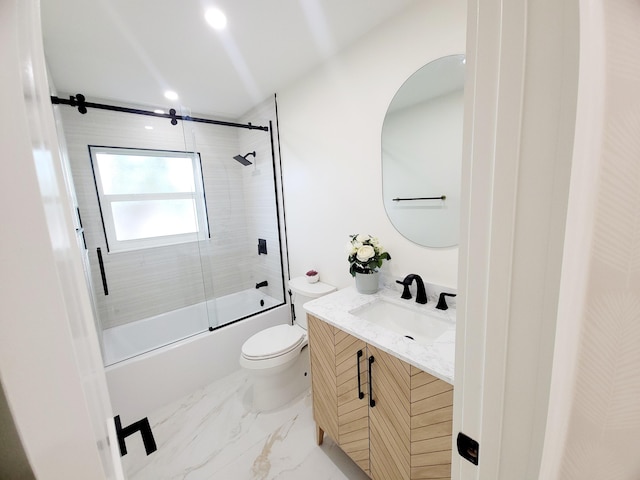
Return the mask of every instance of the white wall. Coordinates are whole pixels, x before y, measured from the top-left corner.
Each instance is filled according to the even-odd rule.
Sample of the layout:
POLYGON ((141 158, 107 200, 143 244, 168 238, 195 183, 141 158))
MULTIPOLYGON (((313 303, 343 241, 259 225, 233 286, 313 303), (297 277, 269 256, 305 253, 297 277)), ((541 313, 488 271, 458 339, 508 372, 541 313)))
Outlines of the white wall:
POLYGON ((303 79, 278 93, 278 109, 280 126, 291 275, 296 277, 312 267, 318 270, 322 280, 339 287, 351 285, 345 248, 350 233, 368 233, 378 236, 392 256, 387 268, 392 276, 403 276, 409 273, 419 273, 427 282, 456 288, 458 248, 433 249, 419 246, 407 240, 393 228, 386 215, 382 201, 381 154, 381 130, 387 108, 397 90, 408 77, 425 64, 442 56, 465 52, 466 2, 461 0, 434 0, 417 2, 303 79))
POLYGON ((629 55, 640 43, 640 4, 634 0, 612 1, 581 1, 581 76, 578 119, 567 228, 567 232, 551 398, 544 469, 541 478, 553 480, 580 479, 635 480, 640 478, 640 458, 634 450, 640 434, 640 203, 640 145, 638 134, 640 130, 640 65, 637 55, 629 55))

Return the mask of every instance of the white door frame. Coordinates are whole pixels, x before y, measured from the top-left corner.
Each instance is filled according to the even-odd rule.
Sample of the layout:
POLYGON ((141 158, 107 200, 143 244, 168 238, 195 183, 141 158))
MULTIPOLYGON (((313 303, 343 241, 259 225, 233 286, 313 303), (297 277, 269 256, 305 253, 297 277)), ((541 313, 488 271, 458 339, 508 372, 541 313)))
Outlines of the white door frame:
POLYGON ((93 321, 93 314, 82 265, 81 252, 73 222, 73 207, 58 144, 47 79, 40 24, 39 0, 8 0, 0 2, 0 62, 2 66, 0 98, 5 113, 0 119, 0 143, 3 149, 2 174, 0 178, 0 222, 2 226, 0 284, 2 288, 0 307, 0 378, 20 440, 34 474, 40 480, 67 478, 114 479, 123 478, 105 375, 93 321))
POLYGON ((545 435, 557 314, 577 100, 578 68, 578 0, 470 0, 468 9, 467 80, 465 91, 465 146, 463 154, 463 204, 460 251, 454 413, 454 437, 461 431, 480 442, 478 467, 454 454, 452 479, 520 480, 538 478, 545 435))

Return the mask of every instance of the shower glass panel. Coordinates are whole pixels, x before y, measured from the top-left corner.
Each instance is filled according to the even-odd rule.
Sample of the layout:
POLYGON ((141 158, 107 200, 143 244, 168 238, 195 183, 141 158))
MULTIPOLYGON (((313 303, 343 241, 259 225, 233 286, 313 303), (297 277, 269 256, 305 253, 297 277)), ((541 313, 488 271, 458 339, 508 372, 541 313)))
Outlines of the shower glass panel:
MULTIPOLYGON (((252 118, 239 120, 239 124, 265 125, 266 130, 180 120, 174 126, 168 118, 97 109, 91 109, 87 115, 81 115, 73 108, 61 107, 60 112, 89 255, 95 309, 101 329, 105 365, 116 363, 197 334, 203 334, 285 303, 272 131, 270 123, 252 118), (242 164, 233 158, 239 155, 244 157, 242 164)), ((153 111, 155 107, 135 106, 139 110, 153 111)), ((180 114, 186 117, 192 114, 183 110, 180 114)))
POLYGON ((282 257, 278 216, 272 129, 268 120, 248 118, 237 123, 265 126, 267 130, 185 122, 184 126, 187 149, 200 155, 210 234, 208 238, 202 238, 199 242, 210 331, 214 330, 285 303, 282 257), (260 254, 258 246, 259 242, 267 245, 260 254))
POLYGON ((196 233, 202 227, 194 203, 197 198, 195 184, 203 182, 198 167, 194 169, 192 155, 186 148, 182 127, 171 125, 169 119, 148 117, 126 113, 92 109, 85 115, 80 115, 74 108, 60 107, 60 112, 89 255, 95 305, 102 333, 104 362, 107 366, 207 330, 209 324, 206 309, 192 307, 205 302, 205 291, 196 233))

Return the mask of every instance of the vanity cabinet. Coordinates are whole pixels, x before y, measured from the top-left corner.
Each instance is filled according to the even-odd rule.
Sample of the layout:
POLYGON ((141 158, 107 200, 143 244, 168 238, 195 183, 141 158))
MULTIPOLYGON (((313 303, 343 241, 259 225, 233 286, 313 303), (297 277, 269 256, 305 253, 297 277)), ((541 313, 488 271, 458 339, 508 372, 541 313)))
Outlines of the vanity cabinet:
POLYGON ((374 480, 449 479, 451 474, 453 389, 451 385, 309 314, 308 323, 312 378, 313 413, 317 428, 317 442, 321 445, 325 432, 374 480))

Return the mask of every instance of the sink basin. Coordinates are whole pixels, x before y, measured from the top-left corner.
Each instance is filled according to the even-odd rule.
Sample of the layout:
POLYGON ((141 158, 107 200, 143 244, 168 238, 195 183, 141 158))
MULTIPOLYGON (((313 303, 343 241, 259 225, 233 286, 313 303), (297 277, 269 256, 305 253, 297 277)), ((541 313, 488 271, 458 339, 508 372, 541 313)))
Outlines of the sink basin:
POLYGON ((410 337, 418 343, 424 345, 430 345, 439 337, 448 330, 451 329, 451 323, 445 320, 440 319, 425 312, 420 311, 383 300, 376 300, 375 302, 351 311, 350 313, 401 335, 410 337))

